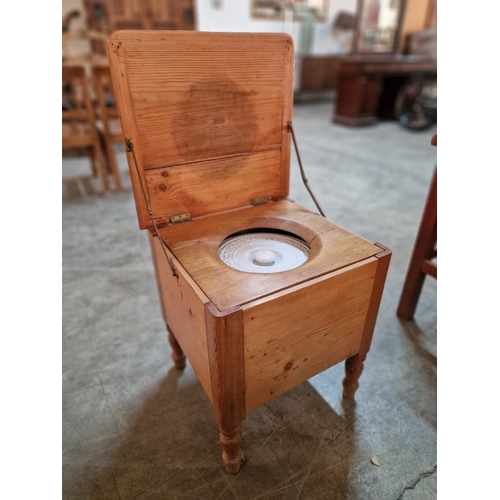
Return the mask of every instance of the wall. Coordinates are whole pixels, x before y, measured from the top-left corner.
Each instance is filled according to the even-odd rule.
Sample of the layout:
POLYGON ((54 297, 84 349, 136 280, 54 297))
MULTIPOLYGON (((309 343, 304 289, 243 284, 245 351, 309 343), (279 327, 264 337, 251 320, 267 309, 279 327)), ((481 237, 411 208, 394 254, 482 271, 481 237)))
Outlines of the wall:
MULTIPOLYGON (((69 12, 73 10, 77 10, 81 12, 80 17, 72 20, 70 27, 72 32, 78 30, 83 30, 86 28, 85 13, 83 5, 83 0, 62 0, 62 18, 69 12)), ((91 50, 89 42, 87 40, 68 38, 63 51, 67 57, 80 57, 89 54, 90 50, 91 50)))
MULTIPOLYGON (((253 20, 250 13, 251 0, 196 0, 196 9, 197 29, 201 31, 266 32, 288 32, 294 39, 295 45, 299 48, 300 36, 300 26, 298 22, 293 23, 280 21, 253 20), (215 4, 220 4, 220 8, 216 8, 215 4)), ((338 53, 344 51, 341 41, 335 39, 332 35, 332 24, 338 12, 342 10, 355 13, 356 7, 356 0, 330 0, 327 21, 314 23, 313 53, 320 54, 338 53)), ((83 0, 62 0, 62 15, 73 9, 79 9, 83 12, 83 0)), ((75 20, 71 28, 78 29, 86 27, 83 13, 80 18, 75 20)), ((79 42, 71 42, 73 46, 79 42)))
MULTIPOLYGON (((281 32, 287 32, 293 36, 296 47, 299 47, 300 37, 300 23, 286 23, 278 21, 255 20, 251 18, 250 11, 251 0, 196 0, 197 29, 201 31, 281 32), (220 4, 220 8, 216 8, 215 4, 220 4)), ((341 41, 335 39, 332 35, 332 23, 339 11, 356 12, 357 0, 330 0, 327 22, 314 23, 315 29, 312 53, 324 54, 344 52, 341 41)), ((430 0, 407 0, 406 11, 402 32, 404 41, 404 35, 424 28, 425 21, 430 0)), ((74 8, 83 10, 83 0, 62 0, 62 15, 74 8)), ((75 20, 73 27, 79 29, 85 26, 84 15, 79 19, 75 20)))
MULTIPOLYGON (((286 23, 282 21, 251 19, 251 0, 196 0, 198 31, 262 32, 287 32, 293 37, 296 48, 300 46, 300 23, 286 23), (214 7, 218 2, 219 8, 214 7)), ((321 23, 314 23, 315 29, 312 52, 316 54, 327 54, 342 52, 341 46, 332 36, 332 23, 338 12, 342 10, 354 13, 356 9, 356 0, 330 0, 328 15, 328 21, 321 23)))
POLYGON ((83 29, 86 25, 83 4, 83 0, 62 0, 62 16, 63 16, 72 10, 78 10, 81 12, 81 16, 73 21, 72 26, 71 24, 72 29, 83 29))
POLYGON ((406 0, 405 17, 403 22, 401 40, 402 46, 407 34, 413 33, 424 29, 427 18, 428 10, 432 2, 431 0, 406 0))

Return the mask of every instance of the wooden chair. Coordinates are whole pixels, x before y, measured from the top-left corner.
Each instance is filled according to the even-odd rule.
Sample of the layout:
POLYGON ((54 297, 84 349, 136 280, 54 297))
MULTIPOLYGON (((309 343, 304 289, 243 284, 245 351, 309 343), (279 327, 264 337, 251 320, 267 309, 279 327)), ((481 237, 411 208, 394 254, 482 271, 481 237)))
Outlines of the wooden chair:
POLYGON ((88 35, 94 54, 106 55, 105 45, 107 36, 114 31, 123 29, 162 30, 195 30, 195 0, 84 0, 88 30, 88 35))
POLYGON ((87 148, 91 160, 93 172, 98 174, 102 181, 104 194, 109 194, 109 185, 107 177, 105 160, 95 123, 95 115, 89 92, 89 83, 83 65, 63 65, 62 70, 62 148, 87 148))
POLYGON ((109 66, 105 65, 93 65, 92 70, 92 74, 97 104, 97 109, 98 115, 97 126, 103 137, 107 160, 114 179, 115 185, 117 191, 123 191, 123 186, 114 148, 114 143, 119 143, 124 144, 124 138, 112 86, 109 66))
MULTIPOLYGON (((437 279, 437 264, 436 260, 437 254, 437 167, 433 175, 412 254, 400 300, 397 311, 397 314, 400 318, 408 320, 413 318, 426 276, 430 276, 437 279)), ((432 139, 431 144, 437 147, 437 134, 432 139)))

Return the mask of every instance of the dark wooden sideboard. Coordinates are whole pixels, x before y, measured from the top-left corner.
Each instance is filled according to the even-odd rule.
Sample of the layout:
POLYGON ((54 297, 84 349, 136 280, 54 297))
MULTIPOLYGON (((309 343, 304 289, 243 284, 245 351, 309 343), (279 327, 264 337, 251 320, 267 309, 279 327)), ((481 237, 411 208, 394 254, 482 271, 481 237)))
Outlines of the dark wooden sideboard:
POLYGON ((334 105, 333 122, 350 126, 374 125, 381 118, 388 118, 393 117, 394 103, 397 92, 407 78, 415 74, 437 71, 437 61, 426 56, 414 55, 387 54, 381 55, 361 55, 340 56, 337 78, 337 92, 334 105))

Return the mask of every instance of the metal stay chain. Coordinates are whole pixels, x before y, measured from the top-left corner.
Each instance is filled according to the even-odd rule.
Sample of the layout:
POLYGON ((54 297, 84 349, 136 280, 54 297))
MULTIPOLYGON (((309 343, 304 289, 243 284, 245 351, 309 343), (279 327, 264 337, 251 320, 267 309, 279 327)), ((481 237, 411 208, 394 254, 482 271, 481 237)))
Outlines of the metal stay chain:
POLYGON ((130 138, 125 138, 125 144, 127 152, 132 152, 133 160, 135 167, 136 172, 145 202, 149 215, 151 221, 155 231, 158 237, 160 244, 168 263, 171 270, 172 274, 175 278, 179 278, 176 272, 172 262, 168 255, 165 243, 164 243, 154 219, 147 195, 139 172, 137 161, 134 148, 134 144, 130 138))
POLYGON ((308 179, 306 178, 300 155, 297 144, 293 127, 291 120, 288 124, 289 130, 291 131, 294 147, 299 165, 302 180, 305 186, 314 202, 320 213, 324 217, 326 217, 322 209, 316 199, 311 189, 308 184, 308 179))

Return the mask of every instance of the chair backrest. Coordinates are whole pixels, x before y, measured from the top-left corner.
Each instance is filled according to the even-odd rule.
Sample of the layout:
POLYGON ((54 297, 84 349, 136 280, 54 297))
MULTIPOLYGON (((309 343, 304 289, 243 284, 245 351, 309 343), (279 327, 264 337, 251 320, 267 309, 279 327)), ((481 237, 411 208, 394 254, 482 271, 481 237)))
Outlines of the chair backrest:
POLYGON ((109 66, 105 65, 94 65, 92 68, 92 75, 99 113, 99 117, 103 122, 106 129, 108 128, 109 121, 110 119, 119 117, 119 115, 113 90, 109 66))
POLYGON ((93 123, 94 119, 94 112, 89 91, 89 83, 83 66, 75 65, 63 65, 62 70, 62 121, 87 121, 93 123))
POLYGON ((179 2, 174 2, 166 0, 146 0, 147 4, 147 12, 148 14, 146 19, 147 29, 159 29, 168 30, 183 29, 183 18, 181 6, 179 2))
POLYGON ((146 22, 146 12, 143 5, 144 4, 143 0, 105 0, 104 4, 105 6, 108 19, 108 26, 109 32, 121 29, 145 29, 147 25, 146 22))
POLYGON ((87 14, 87 22, 89 29, 103 33, 110 33, 116 30, 129 29, 191 30, 195 30, 195 0, 84 0, 87 14))

